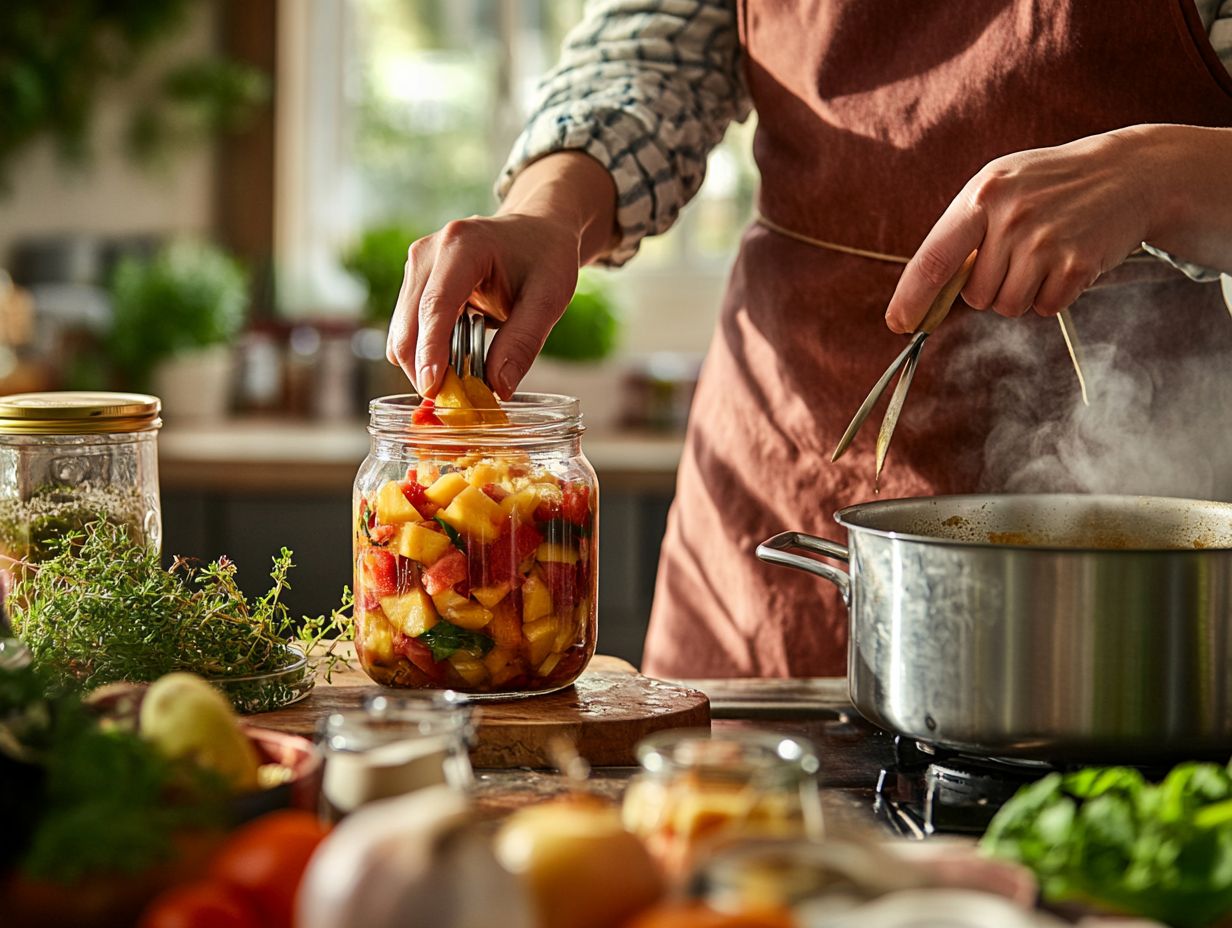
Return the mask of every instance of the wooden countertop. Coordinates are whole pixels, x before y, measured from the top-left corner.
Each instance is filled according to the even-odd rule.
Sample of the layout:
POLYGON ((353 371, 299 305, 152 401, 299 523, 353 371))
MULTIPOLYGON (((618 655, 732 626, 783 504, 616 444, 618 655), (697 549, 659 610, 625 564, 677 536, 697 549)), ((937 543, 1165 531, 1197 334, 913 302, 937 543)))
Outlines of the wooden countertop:
MULTIPOLYGON (((273 494, 349 493, 357 468, 369 450, 369 437, 362 421, 310 422, 280 419, 237 419, 216 423, 167 427, 159 436, 160 481, 164 489, 273 494)), ((583 449, 606 487, 671 493, 683 445, 682 435, 638 432, 592 432, 583 437, 583 449)))

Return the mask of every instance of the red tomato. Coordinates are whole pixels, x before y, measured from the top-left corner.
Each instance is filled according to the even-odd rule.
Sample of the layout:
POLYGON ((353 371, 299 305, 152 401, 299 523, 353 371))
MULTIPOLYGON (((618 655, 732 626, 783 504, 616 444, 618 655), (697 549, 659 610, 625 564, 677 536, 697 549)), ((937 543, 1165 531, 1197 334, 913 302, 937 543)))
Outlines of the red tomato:
POLYGON ((569 483, 564 486, 561 507, 561 513, 565 520, 579 526, 585 526, 590 521, 590 486, 583 484, 569 483))
POLYGON ((413 476, 401 485, 403 495, 425 519, 431 519, 441 507, 426 496, 426 487, 420 484, 413 476))
POLYGON ((424 398, 412 414, 412 423, 416 425, 434 425, 439 426, 443 424, 441 419, 434 412, 435 403, 432 399, 424 398))
POLYGON ((580 600, 580 590, 578 565, 574 565, 555 562, 543 562, 541 565, 547 585, 550 591, 555 609, 559 611, 571 608, 580 600))
POLYGON ((378 525, 370 530, 369 534, 373 544, 378 545, 384 545, 394 537, 398 531, 397 527, 393 525, 378 525))
POLYGON ((156 897, 145 910, 138 924, 138 928, 262 928, 262 919, 243 894, 228 884, 213 880, 203 880, 170 889, 156 897))
POLYGON ((397 559, 391 552, 378 548, 368 548, 362 554, 363 571, 366 581, 365 588, 379 597, 397 593, 398 579, 397 559))
POLYGON ((210 876, 236 890, 260 916, 260 923, 267 928, 292 928, 296 892, 311 855, 329 831, 312 813, 299 810, 283 810, 263 816, 243 826, 229 837, 212 861, 209 870, 210 876))
POLYGON ((444 682, 446 669, 444 662, 437 662, 430 649, 416 638, 401 635, 394 641, 394 649, 425 674, 432 683, 439 684, 444 682))
POLYGON ((434 596, 452 587, 461 581, 466 580, 468 575, 467 558, 461 551, 454 549, 443 556, 423 572, 423 586, 428 594, 434 596))

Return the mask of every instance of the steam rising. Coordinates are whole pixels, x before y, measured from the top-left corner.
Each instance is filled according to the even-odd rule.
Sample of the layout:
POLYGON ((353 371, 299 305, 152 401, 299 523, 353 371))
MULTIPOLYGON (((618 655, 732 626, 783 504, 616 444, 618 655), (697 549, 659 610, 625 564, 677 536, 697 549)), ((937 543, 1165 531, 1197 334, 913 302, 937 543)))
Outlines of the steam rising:
POLYGON ((985 447, 983 487, 1006 492, 1075 492, 1139 494, 1232 500, 1232 318, 1211 306, 1173 321, 1174 330, 1126 325, 1157 307, 1122 306, 1116 327, 1085 326, 1082 303, 1073 313, 1084 350, 1083 365, 1092 405, 1083 406, 1076 377, 1068 370, 1069 387, 1041 396, 1039 382, 1022 376, 978 380, 991 364, 1007 364, 1016 371, 1038 369, 1041 331, 1007 319, 980 326, 981 337, 958 350, 954 369, 961 380, 973 388, 992 389, 992 417, 985 447), (1189 356, 1162 360, 1141 335, 1145 331, 1151 339, 1166 338, 1191 344, 1189 356), (1109 328, 1102 339, 1090 331, 1109 328))

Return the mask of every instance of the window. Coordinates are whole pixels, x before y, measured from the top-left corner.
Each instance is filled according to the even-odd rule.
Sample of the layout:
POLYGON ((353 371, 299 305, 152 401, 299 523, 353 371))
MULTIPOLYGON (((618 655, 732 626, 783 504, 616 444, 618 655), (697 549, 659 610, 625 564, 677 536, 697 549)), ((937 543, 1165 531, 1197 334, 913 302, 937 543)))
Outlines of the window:
MULTIPOLYGON (((393 220, 425 234, 452 218, 493 210, 492 184, 533 101, 539 76, 555 62, 564 35, 582 16, 583 0, 283 0, 280 78, 278 238, 280 300, 286 313, 346 311, 360 301, 359 286, 342 271, 339 256, 363 229, 393 220)), ((671 234, 644 242, 641 255, 614 279, 628 291, 626 301, 644 305, 657 292, 688 316, 688 298, 714 303, 751 205, 754 177, 749 149, 751 125, 736 126, 712 156, 707 183, 671 234), (686 286, 663 289, 671 280, 686 286)), ((703 317, 716 307, 698 307, 703 317)))

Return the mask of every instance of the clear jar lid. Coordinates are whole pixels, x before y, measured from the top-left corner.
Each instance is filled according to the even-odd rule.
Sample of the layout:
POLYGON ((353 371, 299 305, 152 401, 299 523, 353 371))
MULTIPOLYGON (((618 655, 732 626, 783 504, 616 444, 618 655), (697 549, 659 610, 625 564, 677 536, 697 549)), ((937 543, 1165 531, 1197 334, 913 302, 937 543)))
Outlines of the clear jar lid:
POLYGON ((159 397, 145 394, 77 391, 48 392, 15 394, 0 397, 0 434, 54 435, 122 433, 156 430, 161 426, 159 397))

